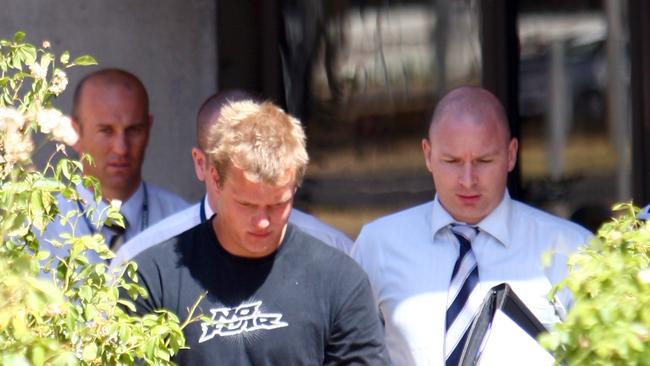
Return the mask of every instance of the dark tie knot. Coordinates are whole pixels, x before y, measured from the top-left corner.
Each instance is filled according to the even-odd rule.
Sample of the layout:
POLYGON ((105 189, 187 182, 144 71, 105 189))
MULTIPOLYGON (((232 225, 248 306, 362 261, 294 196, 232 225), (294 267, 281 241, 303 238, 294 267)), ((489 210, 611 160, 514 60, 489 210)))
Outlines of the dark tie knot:
POLYGON ((104 226, 109 230, 112 235, 123 235, 126 230, 126 228, 113 223, 114 224, 106 225, 104 226))
POLYGON ((115 251, 124 243, 125 239, 125 231, 128 226, 128 222, 124 216, 123 223, 124 221, 124 227, 119 225, 114 222, 109 222, 104 225, 105 228, 109 230, 110 234, 109 243, 109 248, 115 251))

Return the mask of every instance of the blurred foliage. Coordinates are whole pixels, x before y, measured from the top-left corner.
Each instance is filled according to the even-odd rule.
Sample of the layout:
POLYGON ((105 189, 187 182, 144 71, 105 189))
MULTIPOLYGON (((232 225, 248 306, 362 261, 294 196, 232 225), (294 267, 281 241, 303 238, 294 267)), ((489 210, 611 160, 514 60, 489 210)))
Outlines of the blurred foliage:
MULTIPOLYGON (((134 262, 113 274, 104 263, 90 264, 85 253, 92 249, 105 259, 113 257, 101 235, 84 236, 64 235, 52 242, 53 246, 66 248, 67 256, 56 258, 41 249, 38 235, 54 220, 75 222, 83 215, 92 216, 87 212, 59 213, 56 202, 59 195, 71 200, 81 200, 75 188, 79 182, 99 193, 97 179, 81 175, 81 163, 67 156, 65 144, 74 144, 77 138, 70 119, 52 107, 51 100, 67 87, 67 77, 64 70, 70 67, 96 64, 90 55, 72 59, 67 51, 56 57, 50 50, 50 43, 45 40, 40 48, 24 41, 25 34, 18 31, 11 40, 0 40, 0 365, 79 365, 132 364, 138 360, 151 365, 166 365, 185 343, 181 325, 176 315, 163 311, 142 317, 131 316, 126 309, 133 309, 132 303, 119 297, 120 289, 132 296, 146 296, 144 289, 137 284, 134 262), (40 133, 57 144, 56 152, 41 172, 30 161, 35 150, 33 139, 34 133, 40 133)), ((106 216, 119 223, 122 219, 117 207, 110 206, 106 216)))
POLYGON ((613 207, 622 214, 604 224, 589 245, 570 257, 571 272, 555 289, 567 288, 572 292, 575 303, 564 322, 558 323, 550 333, 543 335, 540 339, 543 345, 555 355, 557 364, 568 365, 648 365, 650 357, 650 223, 636 219, 638 209, 627 203, 613 207))

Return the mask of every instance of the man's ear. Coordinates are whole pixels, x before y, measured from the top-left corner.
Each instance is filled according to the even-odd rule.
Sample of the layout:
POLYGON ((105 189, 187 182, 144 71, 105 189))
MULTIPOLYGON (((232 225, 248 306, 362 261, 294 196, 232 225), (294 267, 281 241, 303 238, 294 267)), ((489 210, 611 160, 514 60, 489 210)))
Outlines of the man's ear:
POLYGON ((194 165, 195 174, 198 180, 203 182, 207 178, 210 173, 207 168, 206 161, 207 157, 206 157, 204 152, 198 147, 193 147, 191 151, 193 161, 194 165))
POLYGON ((209 169, 209 173, 215 184, 216 187, 218 188, 222 187, 222 184, 221 179, 217 171, 216 166, 215 168, 212 164, 209 169))
POLYGON ((74 145, 72 145, 72 147, 81 157, 83 148, 82 149, 81 136, 81 126, 78 121, 74 118, 71 119, 72 125, 72 126, 77 134, 78 138, 74 145))
POLYGON ((428 171, 432 172, 431 161, 431 146, 429 141, 427 138, 423 138, 421 144, 425 161, 426 166, 428 171))
POLYGON ((508 146, 508 172, 511 172, 514 168, 517 160, 518 146, 518 139, 513 137, 510 142, 508 146))

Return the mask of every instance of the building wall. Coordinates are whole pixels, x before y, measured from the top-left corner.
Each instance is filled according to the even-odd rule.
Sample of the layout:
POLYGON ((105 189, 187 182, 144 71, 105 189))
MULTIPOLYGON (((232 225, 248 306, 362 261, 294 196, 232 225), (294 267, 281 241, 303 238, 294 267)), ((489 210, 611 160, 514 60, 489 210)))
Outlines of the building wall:
POLYGON ((88 53, 99 61, 98 67, 76 67, 67 71, 70 81, 67 91, 54 104, 66 113, 70 113, 73 90, 80 78, 95 68, 114 67, 126 69, 139 76, 148 90, 154 123, 144 167, 144 176, 146 180, 176 192, 189 200, 196 200, 203 191, 194 176, 190 152, 195 140, 194 117, 201 102, 217 89, 216 9, 214 0, 138 0, 84 1, 72 0, 44 1, 40 0, 0 0, 0 38, 9 38, 18 30, 26 31, 28 42, 40 45, 43 40, 48 39, 57 54, 69 49, 72 57, 88 53))

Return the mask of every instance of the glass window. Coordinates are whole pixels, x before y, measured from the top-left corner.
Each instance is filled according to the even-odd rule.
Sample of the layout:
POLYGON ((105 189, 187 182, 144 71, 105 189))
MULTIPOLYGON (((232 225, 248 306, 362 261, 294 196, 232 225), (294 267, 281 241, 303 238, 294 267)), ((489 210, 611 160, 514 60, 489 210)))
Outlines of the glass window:
POLYGON ((354 240, 362 225, 381 215, 433 199, 434 192, 432 179, 425 166, 420 144, 438 96, 453 86, 463 84, 479 84, 481 80, 478 7, 475 1, 405 1, 361 2, 322 1, 318 9, 285 8, 285 32, 289 41, 288 50, 298 52, 308 39, 300 35, 317 34, 318 44, 308 71, 308 82, 300 84, 299 69, 288 67, 291 57, 284 56, 285 87, 289 86, 288 103, 291 111, 291 94, 303 85, 309 85, 305 100, 306 110, 304 121, 307 127, 311 163, 295 206, 304 209, 345 232, 354 240), (316 20, 300 22, 301 17, 310 15, 316 20))
MULTIPOLYGON (((547 1, 523 1, 519 10, 518 27, 520 46, 520 90, 521 138, 520 163, 526 199, 537 205, 566 217, 574 216, 577 221, 602 219, 604 215, 609 215, 608 208, 613 202, 631 199, 629 83, 629 55, 627 51, 626 16, 625 2, 607 0, 567 2, 547 1)), ((582 221, 587 227, 593 224, 582 221)))

